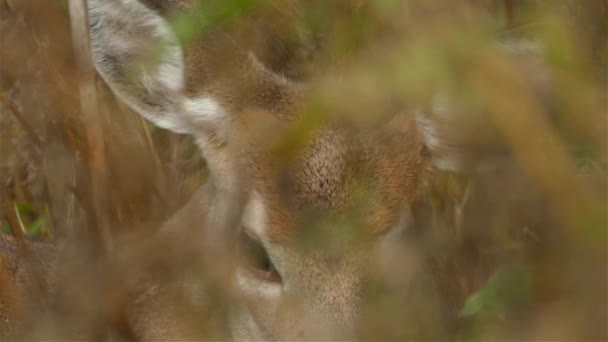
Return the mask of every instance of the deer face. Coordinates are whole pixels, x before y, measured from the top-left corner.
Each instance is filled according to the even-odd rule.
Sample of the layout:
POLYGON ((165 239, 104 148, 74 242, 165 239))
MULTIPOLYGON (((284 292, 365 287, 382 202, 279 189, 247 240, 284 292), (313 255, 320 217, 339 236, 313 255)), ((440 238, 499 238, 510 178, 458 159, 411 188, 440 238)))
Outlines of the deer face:
MULTIPOLYGON (((292 339, 333 337, 353 338, 364 302, 365 282, 371 278, 377 277, 380 265, 396 261, 390 257, 405 251, 407 226, 411 223, 408 210, 423 186, 429 165, 425 158, 425 148, 412 122, 403 127, 385 127, 368 135, 353 134, 345 129, 325 128, 316 133, 296 157, 285 165, 267 155, 256 155, 250 168, 251 184, 241 221, 239 249, 241 263, 237 269, 236 279, 246 301, 253 303, 235 316, 241 325, 235 332, 244 338, 252 337, 292 339)), ((409 273, 415 272, 415 259, 402 260, 409 273)), ((406 279, 400 277, 402 287, 407 288, 406 279)))
POLYGON ((210 168, 210 181, 218 191, 211 200, 218 207, 227 194, 237 194, 243 204, 237 224, 223 228, 236 230, 238 261, 233 278, 241 298, 230 312, 230 329, 236 339, 253 340, 266 339, 353 338, 365 304, 366 281, 375 277, 396 287, 405 287, 416 268, 415 257, 403 257, 407 228, 410 223, 410 207, 420 196, 432 165, 428 132, 416 119, 398 116, 373 130, 359 130, 339 122, 332 122, 312 130, 303 144, 288 158, 272 149, 265 142, 286 134, 296 123, 306 96, 302 86, 262 62, 255 53, 235 44, 222 33, 214 32, 183 45, 179 44, 165 17, 170 11, 189 11, 189 1, 89 0, 91 36, 97 69, 115 93, 141 115, 163 128, 194 135, 210 168), (382 265, 400 259, 407 274, 399 278, 382 272, 382 265), (155 47, 163 46, 158 63, 144 63, 155 47), (254 128, 259 122, 273 121, 275 129, 260 132, 254 128))

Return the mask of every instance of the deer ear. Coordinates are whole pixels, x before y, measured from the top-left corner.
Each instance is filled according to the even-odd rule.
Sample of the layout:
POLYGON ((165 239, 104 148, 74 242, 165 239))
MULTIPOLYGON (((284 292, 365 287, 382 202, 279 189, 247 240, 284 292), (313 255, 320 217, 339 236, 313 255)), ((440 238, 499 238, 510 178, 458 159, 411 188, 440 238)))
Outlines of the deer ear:
POLYGON ((418 113, 416 118, 418 130, 423 137, 425 145, 430 152, 434 166, 438 170, 459 173, 473 173, 489 171, 498 168, 509 159, 509 150, 502 140, 502 136, 489 116, 482 110, 476 110, 455 103, 454 99, 441 95, 435 95, 429 108, 424 112, 418 113))
POLYGON ((193 133, 192 119, 183 110, 184 65, 181 46, 167 21, 157 12, 147 7, 137 0, 88 0, 90 33, 94 62, 99 73, 117 96, 144 117, 159 126, 180 133, 193 133))
MULTIPOLYGON (((512 158, 509 145, 504 139, 501 129, 489 111, 493 110, 486 104, 474 105, 458 99, 459 93, 437 91, 432 97, 425 110, 417 114, 417 128, 424 138, 426 147, 430 150, 436 169, 461 173, 482 172, 500 168, 512 158)), ((495 53, 501 54, 514 70, 519 72, 518 76, 530 90, 529 95, 542 106, 551 106, 551 98, 552 94, 549 71, 542 57, 542 47, 539 43, 529 39, 508 36, 501 38, 493 48, 495 53)), ((503 98, 508 99, 511 94, 505 93, 503 98)), ((551 110, 547 107, 547 113, 551 110)))
POLYGON ((489 171, 499 168, 510 158, 510 151, 493 121, 487 113, 482 110, 475 110, 457 105, 445 96, 436 96, 427 111, 418 113, 416 119, 418 130, 423 137, 425 146, 430 152, 435 169, 457 173, 475 173, 489 171))
POLYGON ((445 119, 438 116, 434 110, 443 108, 440 104, 436 102, 429 112, 420 112, 416 114, 416 122, 418 130, 423 137, 426 148, 430 151, 435 168, 439 170, 457 172, 462 171, 464 167, 460 149, 453 136, 449 134, 449 126, 445 119), (440 106, 437 108, 433 107, 440 106))

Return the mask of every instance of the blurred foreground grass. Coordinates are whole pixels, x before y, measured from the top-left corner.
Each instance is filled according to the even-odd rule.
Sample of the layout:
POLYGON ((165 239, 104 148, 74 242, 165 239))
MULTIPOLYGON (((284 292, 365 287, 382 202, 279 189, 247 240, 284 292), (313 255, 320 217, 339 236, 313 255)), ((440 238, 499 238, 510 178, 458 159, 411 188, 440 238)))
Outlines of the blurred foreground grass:
MULTIPOLYGON (((358 125, 371 125, 399 109, 423 106, 440 93, 445 108, 431 108, 453 136, 466 172, 437 174, 426 201, 415 209, 420 218, 419 233, 439 294, 439 306, 448 325, 446 338, 461 340, 606 339, 607 279, 607 211, 608 5, 603 1, 435 1, 311 1, 303 6, 302 15, 285 29, 292 41, 312 50, 311 67, 292 76, 311 80, 314 95, 305 118, 282 143, 281 152, 294 153, 310 131, 330 118, 346 118, 358 125), (524 42, 516 59, 496 48, 496 40, 524 42), (534 54, 527 54, 528 44, 541 46, 534 54), (341 75, 339 79, 323 76, 328 73, 341 75)), ((107 250, 96 229, 106 229, 110 237, 149 233, 185 202, 206 177, 204 163, 191 139, 152 127, 115 100, 100 80, 97 85, 101 100, 102 133, 105 150, 102 202, 90 198, 93 180, 87 166, 92 157, 85 134, 87 124, 81 118, 67 10, 63 1, 32 0, 28 1, 0 0, 0 219, 3 233, 22 228, 31 238, 83 242, 107 250), (15 212, 21 226, 10 227, 15 212), (101 217, 103 228, 92 217, 101 217)), ((268 5, 264 1, 230 1, 216 7, 202 6, 196 10, 216 9, 202 21, 196 14, 175 18, 173 25, 182 41, 189 42, 211 26, 239 21, 240 16, 268 5)))

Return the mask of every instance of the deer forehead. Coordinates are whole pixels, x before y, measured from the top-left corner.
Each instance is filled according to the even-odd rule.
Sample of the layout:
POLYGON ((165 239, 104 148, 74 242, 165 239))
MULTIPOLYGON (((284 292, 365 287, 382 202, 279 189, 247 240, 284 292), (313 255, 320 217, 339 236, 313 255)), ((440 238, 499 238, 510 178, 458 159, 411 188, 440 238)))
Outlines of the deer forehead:
POLYGON ((354 218, 366 236, 372 237, 384 232, 396 225, 408 205, 415 200, 424 182, 427 166, 420 152, 421 138, 416 134, 401 134, 397 139, 386 138, 392 134, 386 131, 382 137, 352 135, 336 129, 327 129, 312 137, 309 143, 291 164, 278 166, 266 158, 256 155, 252 155, 253 175, 251 210, 257 214, 248 217, 264 217, 251 223, 252 228, 257 227, 256 233, 261 234, 272 240, 282 240, 315 224, 316 218, 329 219, 354 218))

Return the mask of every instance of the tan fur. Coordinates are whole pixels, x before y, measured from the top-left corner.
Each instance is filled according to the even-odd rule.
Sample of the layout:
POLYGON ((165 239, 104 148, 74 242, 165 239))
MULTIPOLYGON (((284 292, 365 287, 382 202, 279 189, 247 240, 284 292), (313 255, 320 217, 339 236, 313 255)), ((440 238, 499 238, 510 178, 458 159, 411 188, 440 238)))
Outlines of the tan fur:
MULTIPOLYGON (((165 57, 160 66, 151 66, 129 79, 129 65, 137 65, 143 52, 142 42, 175 44, 170 33, 157 34, 167 16, 188 12, 192 2, 176 0, 89 0, 94 57, 98 71, 118 96, 145 117, 166 128, 194 135, 210 168, 210 183, 217 192, 205 190, 203 200, 193 199, 194 209, 205 213, 198 218, 202 226, 217 212, 227 194, 238 193, 250 203, 254 197, 259 200, 261 223, 259 240, 282 277, 280 284, 264 281, 239 265, 235 271, 242 295, 229 311, 229 329, 236 340, 354 339, 362 298, 362 285, 385 242, 396 238, 388 232, 404 230, 410 206, 420 197, 433 161, 415 117, 397 115, 391 122, 371 130, 356 129, 344 123, 331 122, 313 131, 295 155, 287 158, 265 143, 277 139, 297 124, 300 106, 306 98, 305 86, 301 82, 310 58, 300 51, 292 52, 292 43, 280 25, 272 26, 272 17, 288 21, 295 12, 295 1, 283 6, 271 6, 228 26, 211 29, 165 57), (252 127, 268 120, 273 131, 262 130, 261 142, 252 127), (357 217, 353 235, 343 232, 348 217, 357 217), (316 242, 311 248, 297 244, 307 234, 312 234, 316 242), (184 74, 163 75, 167 69, 184 74), (139 12, 138 21, 130 18, 139 12)), ((134 300, 129 314, 137 335, 146 339, 183 339, 185 317, 174 307, 165 308, 163 303, 172 303, 172 297, 153 291, 141 291, 142 295, 134 300)), ((9 256, 9 266, 19 257, 12 248, 2 253, 9 256)), ((173 223, 168 231, 177 236, 187 234, 173 223)), ((21 289, 20 279, 13 270, 12 284, 21 289)), ((0 246, 10 244, 4 237, 0 246)), ((233 227, 240 230, 253 227, 233 227)))
POLYGON ((33 260, 29 261, 24 258, 15 238, 0 232, 0 338, 8 339, 19 331, 24 320, 33 314, 32 310, 37 307, 39 298, 37 297, 40 291, 38 286, 42 285, 44 289, 52 289, 55 282, 54 275, 55 267, 54 263, 55 257, 55 249, 53 245, 47 243, 35 242, 27 243, 32 253, 33 260), (31 272, 42 272, 38 275, 31 272), (35 284, 39 280, 43 284, 35 284))
POLYGON ((270 153, 255 153, 251 156, 256 190, 271 201, 269 233, 273 240, 283 240, 295 229, 294 225, 298 220, 298 212, 314 209, 323 209, 329 214, 341 215, 355 210, 354 193, 364 187, 371 193, 365 204, 367 208, 361 218, 370 237, 381 234, 393 226, 406 206, 417 200, 425 184, 431 165, 430 155, 413 120, 403 120, 397 126, 393 124, 381 128, 374 132, 354 132, 349 129, 339 127, 324 129, 314 134, 309 144, 298 155, 290 165, 281 162, 281 156, 274 156, 270 153))

